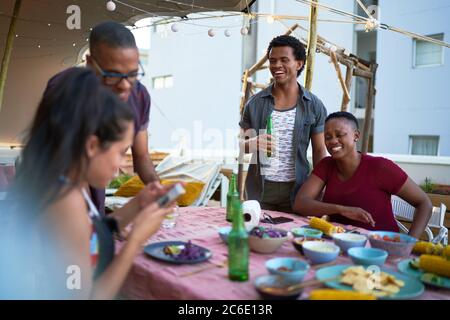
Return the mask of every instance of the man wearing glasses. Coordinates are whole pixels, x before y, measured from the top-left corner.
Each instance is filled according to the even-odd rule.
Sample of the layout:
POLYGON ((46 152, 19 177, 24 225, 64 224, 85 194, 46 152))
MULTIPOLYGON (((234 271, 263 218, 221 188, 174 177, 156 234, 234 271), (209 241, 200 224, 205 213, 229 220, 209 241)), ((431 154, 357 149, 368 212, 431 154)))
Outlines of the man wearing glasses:
MULTIPOLYGON (((102 80, 103 84, 115 92, 122 101, 127 102, 134 114, 135 135, 132 149, 132 153, 134 169, 145 184, 154 181, 159 181, 149 154, 148 145, 148 135, 147 130, 149 122, 150 106, 150 96, 144 85, 139 81, 144 75, 144 71, 139 61, 139 54, 133 34, 124 25, 114 22, 105 22, 99 24, 92 29, 89 40, 90 55, 86 55, 86 64, 95 71, 102 80)), ((100 212, 104 212, 105 190, 90 188, 92 198, 100 212)), ((60 72, 49 81, 45 93, 67 73, 73 68, 60 72)))

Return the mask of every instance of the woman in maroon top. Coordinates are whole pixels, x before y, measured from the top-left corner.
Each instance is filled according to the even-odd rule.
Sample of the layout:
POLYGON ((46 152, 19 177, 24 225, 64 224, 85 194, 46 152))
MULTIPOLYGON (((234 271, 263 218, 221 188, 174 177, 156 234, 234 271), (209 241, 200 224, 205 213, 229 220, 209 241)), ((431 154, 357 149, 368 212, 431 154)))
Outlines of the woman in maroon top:
POLYGON ((409 232, 410 235, 419 238, 426 226, 431 215, 432 206, 428 197, 408 176, 403 170, 394 163, 386 158, 370 156, 357 151, 356 144, 360 136, 357 120, 353 115, 347 112, 336 112, 328 116, 325 122, 325 144, 331 157, 324 158, 314 169, 311 175, 298 192, 294 206, 294 211, 302 215, 317 216, 329 215, 332 221, 344 224, 350 224, 372 230, 399 231, 393 214, 391 202, 391 195, 397 195, 416 208, 412 225, 409 232), (320 196, 325 187, 325 190, 322 201, 315 200, 320 196))

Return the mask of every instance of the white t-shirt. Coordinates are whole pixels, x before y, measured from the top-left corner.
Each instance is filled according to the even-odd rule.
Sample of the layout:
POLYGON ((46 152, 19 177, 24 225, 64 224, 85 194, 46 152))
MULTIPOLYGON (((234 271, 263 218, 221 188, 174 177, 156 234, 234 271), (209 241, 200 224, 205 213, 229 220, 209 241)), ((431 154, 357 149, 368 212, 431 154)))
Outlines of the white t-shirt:
POLYGON ((276 147, 271 157, 268 157, 268 167, 264 168, 265 180, 280 182, 291 182, 296 180, 295 173, 295 166, 293 144, 293 136, 296 114, 296 107, 294 107, 289 109, 280 111, 275 109, 272 113, 272 138, 274 139, 276 147))

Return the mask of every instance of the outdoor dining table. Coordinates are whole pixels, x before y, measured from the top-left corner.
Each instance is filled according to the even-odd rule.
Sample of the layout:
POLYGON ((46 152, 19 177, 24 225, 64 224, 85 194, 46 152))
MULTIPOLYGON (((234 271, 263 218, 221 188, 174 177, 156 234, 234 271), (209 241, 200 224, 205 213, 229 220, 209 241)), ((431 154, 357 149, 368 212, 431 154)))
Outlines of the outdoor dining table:
MULTIPOLYGON (((225 209, 218 207, 186 207, 179 210, 180 214, 176 221, 176 226, 171 229, 162 229, 148 240, 148 244, 163 241, 188 241, 209 249, 213 255, 208 261, 189 265, 176 265, 154 259, 143 253, 137 256, 121 291, 122 296, 131 299, 184 299, 195 300, 199 299, 242 300, 250 300, 261 299, 253 283, 258 276, 269 274, 264 263, 274 257, 294 257, 305 259, 293 246, 290 240, 286 241, 277 251, 271 254, 261 254, 250 251, 249 280, 244 282, 237 282, 228 280, 228 270, 226 262, 227 254, 227 245, 220 239, 217 229, 230 224, 225 220, 225 209)), ((294 219, 294 221, 277 225, 276 227, 288 230, 308 224, 308 219, 297 215, 263 210, 272 216, 286 216, 294 219)), ((422 300, 434 299, 439 300, 450 300, 450 290, 431 287, 426 286, 423 294, 416 298, 422 300)), ((349 257, 341 254, 337 259, 336 264, 352 264, 349 257)), ((307 299, 310 291, 322 285, 305 288, 299 299, 307 299)), ((309 280, 315 277, 315 269, 311 268, 303 280, 309 280)), ((388 260, 385 266, 397 270, 396 263, 388 260)), ((118 251, 123 244, 118 240, 116 247, 118 251)), ((369 231, 362 229, 357 230, 363 234, 369 231)), ((343 226, 347 228, 355 229, 350 226, 343 226)), ((272 226, 266 224, 260 223, 264 226, 272 226)))

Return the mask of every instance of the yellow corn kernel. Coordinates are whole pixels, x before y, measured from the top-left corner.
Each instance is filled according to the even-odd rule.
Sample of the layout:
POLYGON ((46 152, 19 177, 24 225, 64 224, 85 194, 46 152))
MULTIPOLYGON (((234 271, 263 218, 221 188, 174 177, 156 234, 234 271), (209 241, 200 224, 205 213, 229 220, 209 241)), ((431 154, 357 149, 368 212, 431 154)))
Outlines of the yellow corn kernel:
POLYGON ((311 291, 310 296, 310 300, 376 300, 376 297, 372 295, 353 291, 342 290, 328 289, 319 289, 311 291))
POLYGON ((427 272, 433 273, 440 276, 450 277, 450 260, 448 260, 440 256, 430 255, 425 254, 420 256, 419 261, 419 265, 421 269, 427 272))
POLYGON ((417 254, 433 254, 434 250, 434 244, 430 242, 423 241, 419 241, 415 243, 415 244, 412 251, 417 254))
POLYGON ((443 249, 442 254, 442 256, 445 258, 450 259, 450 245, 448 245, 443 249))
POLYGON ((336 230, 336 227, 330 223, 322 219, 316 217, 312 217, 310 221, 310 227, 317 229, 321 231, 325 234, 329 235, 333 234, 336 230))
POLYGON ((442 255, 442 254, 444 247, 441 243, 439 243, 435 245, 434 248, 433 254, 436 255, 442 255))

